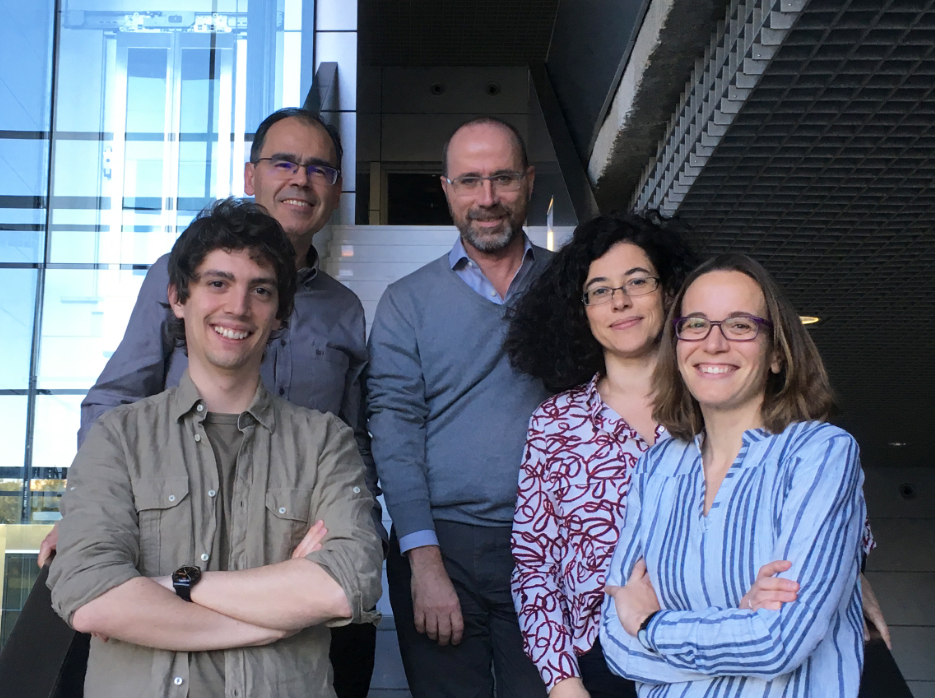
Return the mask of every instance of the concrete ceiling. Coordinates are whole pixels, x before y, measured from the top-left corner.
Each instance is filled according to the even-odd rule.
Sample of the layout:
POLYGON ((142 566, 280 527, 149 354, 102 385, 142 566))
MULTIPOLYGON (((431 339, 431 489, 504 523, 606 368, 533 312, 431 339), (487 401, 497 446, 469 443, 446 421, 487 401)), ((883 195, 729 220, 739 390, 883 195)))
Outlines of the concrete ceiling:
MULTIPOLYGON (((801 313, 822 318, 811 332, 827 364, 843 410, 838 421, 858 435, 866 465, 930 465, 935 446, 935 335, 926 325, 935 314, 935 1, 923 0, 814 0, 796 3, 782 0, 782 5, 802 8, 785 36, 749 74, 735 76, 709 62, 694 78, 663 142, 638 191, 640 204, 667 208, 693 227, 709 252, 740 251, 752 254, 776 274, 801 313), (722 90, 723 99, 701 91, 704 70, 712 76, 711 89, 722 90), (689 115, 694 99, 701 108, 689 115)), ((722 38, 708 58, 721 57, 724 66, 743 66, 745 59, 763 59, 761 38, 734 46, 722 38)), ((759 19, 781 2, 750 2, 748 8, 761 4, 759 19)))
POLYGON ((362 65, 381 66, 491 66, 524 65, 546 59, 559 0, 473 0, 469 2, 456 2, 452 0, 358 0, 359 61, 362 65))

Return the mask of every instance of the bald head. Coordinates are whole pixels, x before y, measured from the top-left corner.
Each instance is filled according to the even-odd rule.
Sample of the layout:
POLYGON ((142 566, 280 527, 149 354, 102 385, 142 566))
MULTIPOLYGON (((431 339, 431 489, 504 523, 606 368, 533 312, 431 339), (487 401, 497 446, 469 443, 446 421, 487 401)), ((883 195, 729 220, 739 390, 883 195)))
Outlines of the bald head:
POLYGON ((507 136, 510 148, 515 157, 517 171, 525 171, 528 166, 528 157, 526 148, 523 138, 515 127, 495 117, 478 117, 461 125, 449 138, 442 150, 443 172, 444 176, 451 176, 449 172, 449 152, 453 146, 457 147, 465 144, 479 137, 483 138, 485 132, 490 134, 490 130, 501 131, 507 136))

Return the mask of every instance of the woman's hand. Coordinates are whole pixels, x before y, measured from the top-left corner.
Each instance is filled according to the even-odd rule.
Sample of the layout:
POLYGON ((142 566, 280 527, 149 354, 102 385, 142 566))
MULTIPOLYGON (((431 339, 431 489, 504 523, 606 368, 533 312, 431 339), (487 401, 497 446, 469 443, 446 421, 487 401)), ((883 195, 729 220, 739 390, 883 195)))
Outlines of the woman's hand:
POLYGON ((586 689, 581 679, 577 677, 569 677, 555 684, 549 694, 549 698, 590 698, 590 694, 586 689))
POLYGON ((605 587, 605 592, 613 597, 618 617, 625 631, 635 637, 644 620, 654 612, 661 610, 657 597, 647 572, 645 561, 641 558, 635 565, 625 587, 609 586, 605 587))
POLYGON ((763 609, 779 611, 784 603, 796 601, 799 585, 795 580, 775 577, 778 573, 786 571, 791 568, 792 562, 785 560, 777 560, 762 566, 753 585, 737 606, 742 609, 754 610, 763 609))
POLYGON ((860 577, 862 594, 862 600, 864 619, 864 636, 865 642, 870 640, 870 635, 868 623, 874 627, 879 633, 888 648, 892 650, 889 631, 881 610, 880 606, 869 582, 865 576, 861 573, 860 577))

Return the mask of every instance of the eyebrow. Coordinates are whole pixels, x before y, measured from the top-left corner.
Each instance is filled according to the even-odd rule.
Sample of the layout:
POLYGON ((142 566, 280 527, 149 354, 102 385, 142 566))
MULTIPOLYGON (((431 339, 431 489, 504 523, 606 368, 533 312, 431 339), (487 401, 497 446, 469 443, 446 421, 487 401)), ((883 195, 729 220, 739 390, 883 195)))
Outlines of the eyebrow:
MULTIPOLYGON (((605 277, 596 277, 586 282, 585 289, 589 288, 592 285, 599 282, 609 283, 609 280, 605 277)), ((644 272, 651 275, 650 271, 642 267, 635 267, 624 272, 624 275, 627 276, 637 272, 644 272)))
MULTIPOLYGON (((504 169, 500 169, 486 176, 493 177, 508 174, 522 174, 522 170, 504 169)), ((484 176, 477 172, 467 172, 458 175, 452 179, 467 177, 480 177, 484 176)))
MULTIPOLYGON (((218 270, 209 269, 198 275, 197 279, 200 280, 206 277, 219 278, 231 281, 235 280, 234 275, 229 272, 218 270)), ((271 277, 256 277, 250 280, 250 285, 254 285, 267 284, 275 286, 277 283, 275 278, 271 277)))
POLYGON ((297 155, 293 153, 275 153, 269 157, 272 160, 285 160, 304 166, 313 165, 330 167, 335 169, 338 167, 327 160, 321 158, 315 157, 309 159, 303 163, 297 155))

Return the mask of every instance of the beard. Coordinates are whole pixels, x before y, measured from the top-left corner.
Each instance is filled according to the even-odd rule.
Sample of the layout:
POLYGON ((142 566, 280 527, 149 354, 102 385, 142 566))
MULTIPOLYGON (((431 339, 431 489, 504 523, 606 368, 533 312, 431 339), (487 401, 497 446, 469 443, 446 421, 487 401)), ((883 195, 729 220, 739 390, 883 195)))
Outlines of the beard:
POLYGON ((489 208, 471 208, 463 219, 456 219, 452 211, 452 216, 455 220, 455 224, 463 238, 476 249, 483 252, 495 252, 506 248, 522 228, 525 217, 525 206, 513 208, 498 204, 489 208), (500 218, 502 223, 497 227, 489 230, 480 229, 474 226, 473 222, 477 220, 492 220, 500 218))

